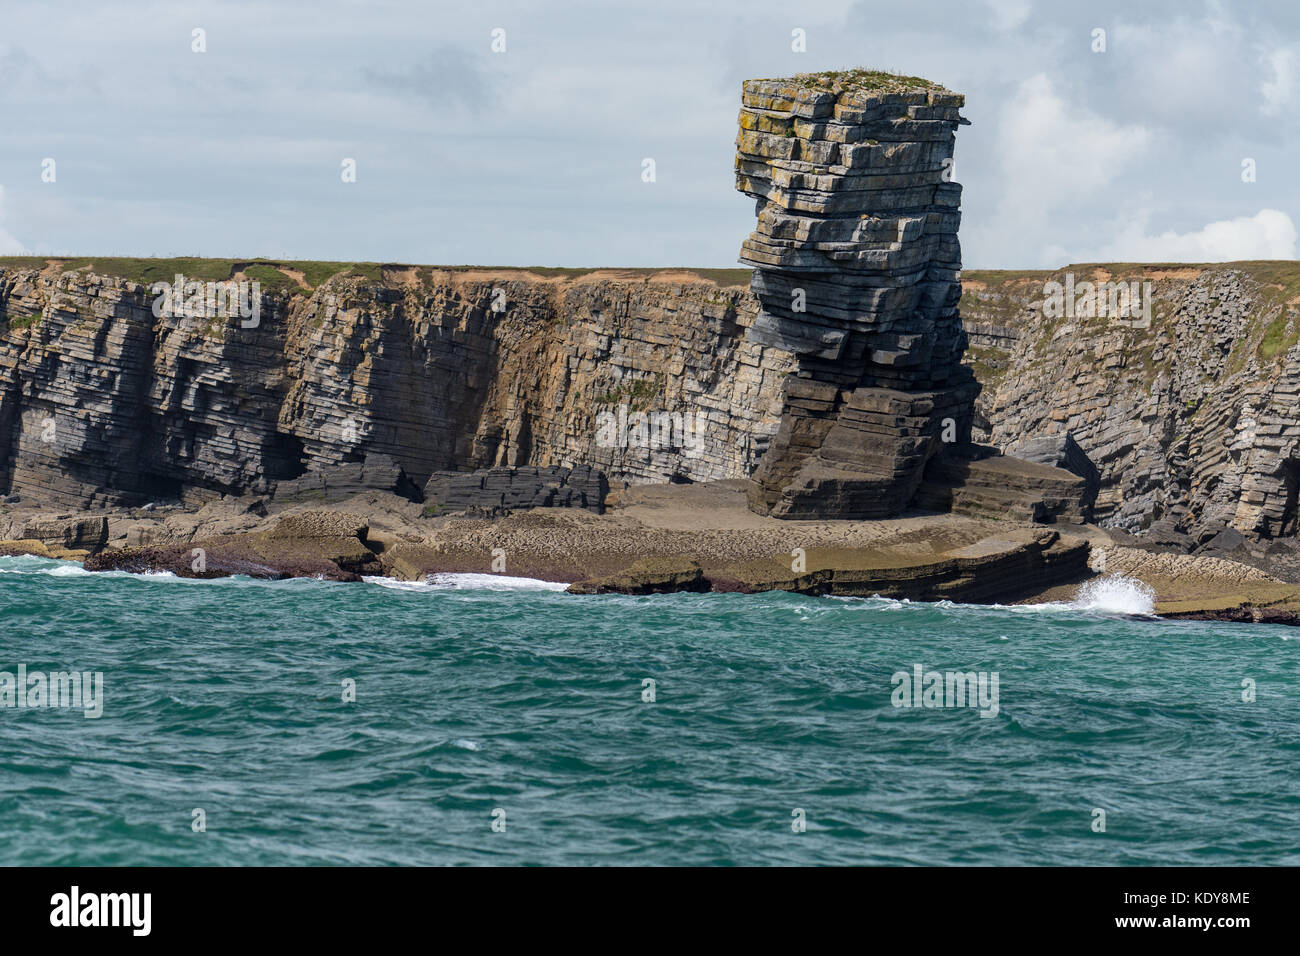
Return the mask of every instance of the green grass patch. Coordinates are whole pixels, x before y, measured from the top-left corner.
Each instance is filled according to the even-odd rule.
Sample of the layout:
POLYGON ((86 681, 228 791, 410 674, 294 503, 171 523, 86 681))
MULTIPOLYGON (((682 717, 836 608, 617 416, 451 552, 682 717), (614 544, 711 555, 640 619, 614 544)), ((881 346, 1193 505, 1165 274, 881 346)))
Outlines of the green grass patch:
POLYGON ((1042 283, 1051 278, 1055 273, 1050 270, 964 270, 962 272, 963 281, 977 282, 986 286, 991 290, 999 290, 1009 282, 1027 280, 1033 280, 1038 284, 1040 295, 1042 283))
POLYGON ((0 268, 7 268, 16 270, 31 269, 45 269, 49 264, 51 258, 43 256, 6 256, 0 258, 0 268))
POLYGON ((999 348, 971 346, 966 349, 963 358, 963 364, 970 368, 978 382, 985 385, 995 385, 1006 375, 1009 354, 999 348))
POLYGON ((875 92, 934 91, 949 92, 942 85, 921 77, 905 75, 900 72, 852 68, 848 69, 796 74, 793 78, 770 78, 780 82, 822 87, 837 93, 860 90, 875 92))
POLYGON ((64 273, 76 271, 106 275, 148 285, 158 282, 174 282, 176 274, 183 274, 187 280, 204 281, 223 281, 230 278, 234 261, 225 259, 185 258, 158 259, 148 258, 97 258, 68 259, 62 269, 64 273))
POLYGON ((273 266, 261 264, 254 264, 246 267, 243 271, 249 280, 258 282, 263 292, 285 295, 307 292, 301 288, 296 280, 273 266))
POLYGON ((263 267, 280 274, 274 280, 283 284, 289 270, 302 273, 304 283, 313 290, 337 276, 349 275, 377 284, 385 282, 385 269, 415 269, 422 285, 431 289, 438 271, 486 271, 530 273, 544 277, 575 278, 606 271, 628 273, 648 278, 664 272, 685 272, 721 286, 748 286, 753 272, 748 268, 639 267, 598 266, 576 267, 454 265, 420 265, 396 263, 329 261, 319 260, 281 260, 266 258, 229 259, 189 257, 157 258, 146 257, 10 256, 0 258, 0 269, 48 269, 52 262, 62 262, 61 272, 84 271, 147 284, 159 281, 172 282, 178 272, 196 281, 226 281, 240 269, 256 278, 248 269, 263 267))
POLYGON ((663 392, 665 381, 664 374, 658 374, 651 378, 622 383, 608 392, 595 398, 596 404, 621 404, 625 402, 635 411, 663 392))
POLYGON ((1264 332, 1256 349, 1257 358, 1262 362, 1271 361, 1279 355, 1284 354, 1297 344, 1300 333, 1295 323, 1290 320, 1288 314, 1284 311, 1269 323, 1264 332))
POLYGON ((668 272, 682 272, 691 274, 720 286, 748 286, 754 270, 747 268, 711 269, 707 268, 679 267, 552 267, 530 266, 526 267, 482 266, 447 266, 450 271, 516 271, 532 273, 548 278, 578 278, 596 273, 609 271, 634 274, 648 279, 657 274, 668 272))
POLYGON ((349 274, 382 283, 384 264, 328 261, 181 257, 163 258, 139 257, 68 257, 20 256, 16 257, 0 257, 0 268, 25 269, 45 269, 54 261, 62 261, 61 272, 83 271, 148 284, 161 281, 172 282, 177 274, 182 274, 190 281, 224 281, 230 279, 240 269, 269 289, 272 285, 285 291, 304 291, 283 269, 301 272, 307 285, 313 289, 339 274, 349 274))

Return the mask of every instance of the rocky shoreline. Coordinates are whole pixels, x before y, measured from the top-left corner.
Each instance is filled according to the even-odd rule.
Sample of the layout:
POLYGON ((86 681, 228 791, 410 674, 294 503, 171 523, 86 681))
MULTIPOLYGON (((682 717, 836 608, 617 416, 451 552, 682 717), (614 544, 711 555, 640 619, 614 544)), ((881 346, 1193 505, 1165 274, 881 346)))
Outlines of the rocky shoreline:
POLYGON ((1000 604, 1071 600, 1083 584, 1109 574, 1140 580, 1153 589, 1156 612, 1165 618, 1300 624, 1300 589, 1241 562, 1131 548, 1095 526, 1049 526, 920 512, 877 521, 793 521, 755 515, 746 507, 746 481, 641 485, 614 490, 600 515, 586 508, 532 508, 493 514, 479 509, 442 513, 389 491, 344 489, 308 503, 248 496, 227 498, 196 508, 160 507, 80 514, 28 512, 7 507, 0 515, 0 556, 23 554, 80 561, 90 571, 167 572, 191 579, 236 575, 272 579, 305 577, 353 583, 371 575, 420 582, 438 574, 483 573, 567 583, 572 594, 701 592, 752 593, 775 590, 812 595, 887 597, 923 601, 1000 604))

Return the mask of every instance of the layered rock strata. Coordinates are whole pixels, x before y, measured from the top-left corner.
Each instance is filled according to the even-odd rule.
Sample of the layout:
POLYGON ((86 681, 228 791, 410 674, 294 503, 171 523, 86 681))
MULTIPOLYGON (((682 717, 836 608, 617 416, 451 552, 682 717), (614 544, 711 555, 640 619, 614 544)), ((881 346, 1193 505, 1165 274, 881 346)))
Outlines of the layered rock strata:
POLYGON ((266 530, 195 539, 182 543, 169 543, 104 550, 85 558, 84 568, 94 571, 116 570, 137 573, 165 570, 185 578, 220 578, 238 574, 254 578, 281 579, 292 577, 313 577, 338 581, 354 581, 383 572, 379 557, 383 547, 369 538, 368 520, 358 515, 329 511, 302 511, 279 518, 266 530), (203 561, 195 562, 195 548, 202 549, 203 561))
MULTIPOLYGON (((390 484, 387 471, 367 456, 388 454, 417 488, 436 470, 591 464, 616 481, 747 479, 780 429, 816 453, 847 398, 810 377, 794 377, 784 417, 786 378, 803 360, 788 350, 748 340, 760 303, 731 276, 721 283, 683 272, 552 277, 519 270, 464 273, 426 267, 383 268, 379 278, 342 275, 297 296, 268 292, 258 330, 218 324, 202 328, 152 317, 147 284, 100 273, 0 264, 0 493, 0 516, 39 505, 57 515, 87 506, 183 500, 195 505, 224 494, 254 493, 304 501, 390 484), (697 411, 702 424, 696 446, 602 445, 598 419, 622 408, 697 411), (493 290, 507 291, 507 311, 492 312, 493 290)), ((1271 545, 1294 540, 1300 478, 1300 264, 1277 262, 1174 267, 1089 265, 1051 272, 965 272, 960 312, 970 338, 965 363, 986 387, 976 401, 979 439, 1005 452, 1077 470, 1062 453, 1067 435, 1097 470, 1096 520, 1110 528, 1196 545, 1223 539, 1225 528, 1271 545), (1079 280, 1152 283, 1150 318, 1044 315, 1044 284, 1064 281, 1069 271, 1079 280)), ((5 534, 22 538, 26 516, 5 534)))
POLYGON ((952 454, 932 458, 926 466, 923 480, 912 502, 916 507, 977 517, 1044 523, 1085 523, 1089 518, 1096 492, 1086 479, 1058 465, 1055 459, 1049 463, 1000 455, 990 446, 967 446, 952 454))
POLYGON ((1133 533, 1143 539, 1191 549, 1238 534, 1256 541, 1295 540, 1300 505, 1300 263, 1279 261, 1173 266, 1118 264, 1082 265, 1041 272, 967 273, 961 311, 974 345, 966 359, 986 386, 977 403, 980 438, 1013 455, 1034 455, 1035 445, 1067 442, 1085 456, 1099 486, 1094 518, 1105 527, 1133 533), (1121 286, 1139 292, 1137 308, 1115 309, 1097 291, 1121 286), (1067 310, 1049 300, 1064 288, 1074 290, 1067 310))
POLYGON ((966 342, 958 312, 961 258, 957 236, 961 187, 951 180, 953 150, 963 97, 924 80, 857 71, 745 82, 736 157, 736 188, 757 200, 758 227, 742 246, 741 262, 756 267, 751 288, 761 307, 747 334, 751 341, 790 351, 799 363, 782 390, 782 425, 754 476, 749 506, 760 513, 789 518, 879 518, 902 512, 920 487, 927 462, 945 446, 969 443, 973 399, 980 388, 960 360, 966 342))
POLYGON ((605 474, 584 464, 571 469, 563 466, 498 468, 464 472, 435 472, 424 487, 423 495, 427 510, 441 512, 475 510, 492 514, 507 513, 514 510, 543 507, 575 507, 602 514, 609 487, 605 474))
POLYGON ((697 562, 686 556, 643 559, 618 573, 575 582, 568 590, 573 593, 615 593, 642 594, 678 591, 719 591, 749 593, 778 590, 804 594, 866 597, 876 596, 929 601, 947 600, 985 602, 1021 596, 1029 590, 1087 578, 1090 543, 1079 538, 1063 537, 1054 530, 1014 530, 1002 536, 985 538, 930 560, 909 562, 896 560, 876 566, 869 559, 860 566, 816 567, 800 574, 791 574, 788 567, 768 561, 707 576, 697 562))
POLYGON ((274 500, 285 501, 316 498, 327 500, 344 498, 370 491, 390 492, 411 500, 421 500, 420 490, 391 455, 368 452, 360 462, 345 462, 308 473, 301 478, 275 482, 269 490, 274 500))
POLYGON ((0 266, 0 492, 28 507, 97 508, 180 501, 191 507, 224 495, 256 494, 308 500, 365 488, 413 494, 435 471, 591 465, 614 479, 633 482, 747 478, 779 425, 779 386, 795 362, 791 353, 744 338, 757 310, 740 269, 714 280, 692 273, 599 272, 552 276, 517 270, 456 271, 423 267, 384 267, 377 276, 340 274, 310 291, 265 291, 257 327, 211 318, 154 317, 148 283, 92 271, 65 271, 54 262, 45 268, 0 266), (685 425, 665 432, 604 426, 638 421, 638 416, 668 416, 685 425))

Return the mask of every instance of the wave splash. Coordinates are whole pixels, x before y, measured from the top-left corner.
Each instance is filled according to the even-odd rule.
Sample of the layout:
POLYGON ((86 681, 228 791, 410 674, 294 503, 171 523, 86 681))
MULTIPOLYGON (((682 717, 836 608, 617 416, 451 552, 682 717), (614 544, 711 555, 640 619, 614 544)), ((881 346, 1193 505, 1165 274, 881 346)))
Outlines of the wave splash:
POLYGON ((368 583, 395 590, 420 591, 463 590, 514 591, 565 591, 569 585, 559 582, 550 582, 536 579, 492 574, 470 573, 438 573, 429 576, 425 581, 406 581, 380 576, 364 576, 363 580, 368 583))
POLYGON ((1120 575, 1109 575, 1084 583, 1069 606, 1076 610, 1143 616, 1154 616, 1155 592, 1151 587, 1138 579, 1120 575))

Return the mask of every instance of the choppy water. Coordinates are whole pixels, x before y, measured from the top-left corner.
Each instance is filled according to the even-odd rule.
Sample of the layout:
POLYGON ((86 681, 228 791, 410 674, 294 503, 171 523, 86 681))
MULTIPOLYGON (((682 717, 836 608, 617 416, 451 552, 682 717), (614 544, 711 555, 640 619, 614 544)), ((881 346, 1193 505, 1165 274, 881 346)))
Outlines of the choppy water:
POLYGON ((1300 863, 1300 680, 1296 679, 1300 629, 1124 618, 1098 609, 1142 610, 1131 589, 1087 595, 1078 605, 1012 609, 775 594, 574 597, 529 582, 448 580, 429 585, 181 580, 164 576, 90 575, 67 563, 4 557, 0 562, 0 671, 81 669, 104 673, 104 714, 95 720, 71 710, 0 708, 0 864, 602 863, 607 864, 1165 864, 1300 863), (895 708, 892 674, 922 669, 998 672, 998 708, 895 708), (206 812, 206 833, 191 830, 195 807, 206 812), (1106 810, 1106 833, 1093 832, 1095 808, 1106 810), (356 702, 342 701, 346 679, 356 680, 356 702), (1241 699, 1246 678, 1255 681, 1255 701, 1241 699))

